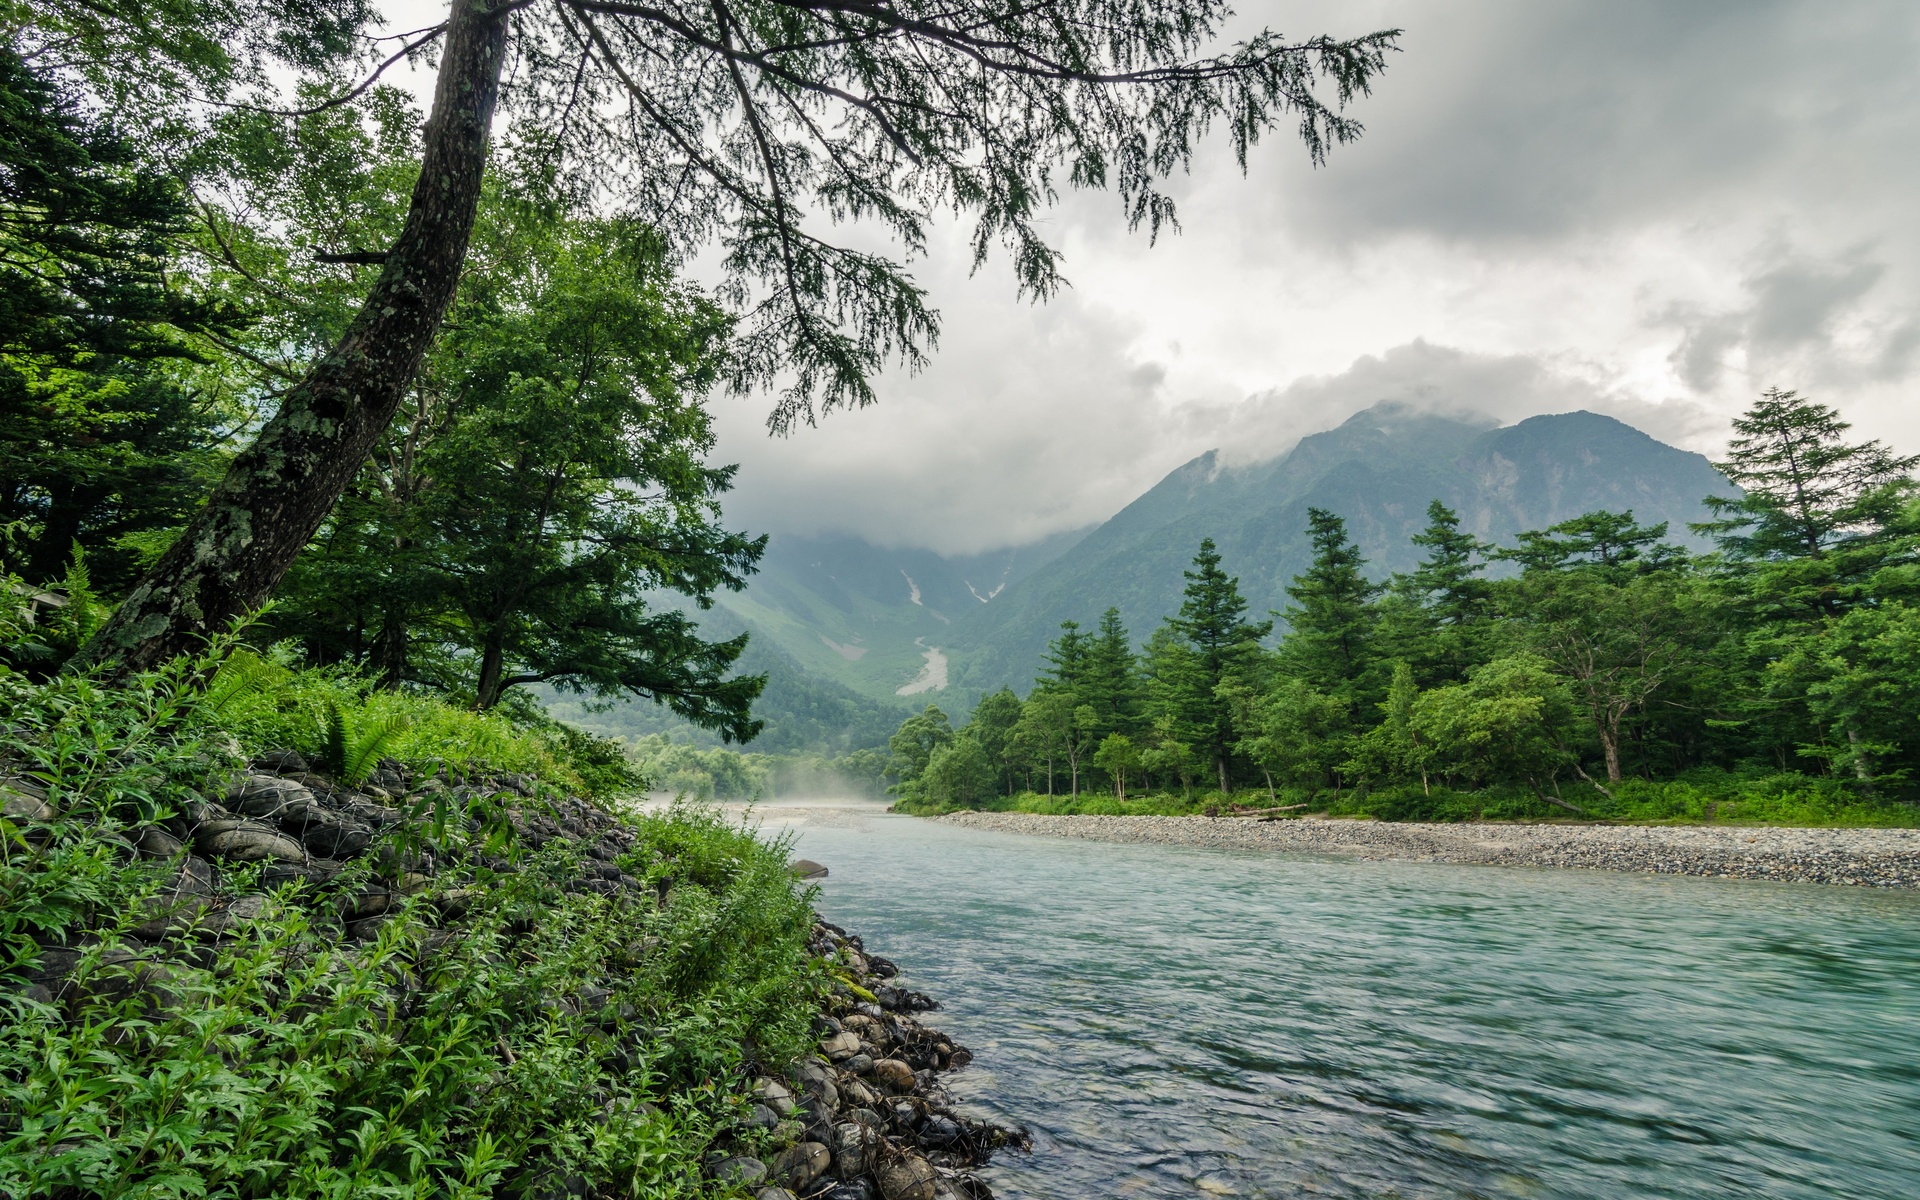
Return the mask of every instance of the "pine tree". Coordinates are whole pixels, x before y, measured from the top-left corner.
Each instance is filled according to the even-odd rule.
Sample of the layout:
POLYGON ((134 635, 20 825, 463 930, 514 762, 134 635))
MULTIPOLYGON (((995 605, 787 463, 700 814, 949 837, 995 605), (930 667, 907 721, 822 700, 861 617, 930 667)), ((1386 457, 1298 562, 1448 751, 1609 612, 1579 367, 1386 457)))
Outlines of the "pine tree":
POLYGON ((1035 683, 1035 692, 1058 692, 1078 701, 1088 670, 1091 637, 1081 632, 1077 622, 1068 620, 1061 623, 1062 634, 1050 643, 1044 657, 1047 665, 1035 683))
POLYGON ((1351 699, 1377 657, 1374 644, 1377 615, 1371 604, 1382 588, 1367 579, 1362 569, 1366 563, 1357 546, 1349 540, 1343 519, 1325 509, 1308 508, 1309 534, 1315 555, 1309 570, 1295 577, 1287 592, 1294 602, 1283 614, 1290 627, 1283 649, 1283 666, 1291 673, 1327 693, 1351 699))
POLYGON ((1427 555, 1413 573, 1398 578, 1395 585, 1416 599, 1439 624, 1458 628, 1484 619, 1490 612, 1491 585, 1481 577, 1489 547, 1471 534, 1460 531, 1458 515, 1436 498, 1428 507, 1429 523, 1425 531, 1410 538, 1413 544, 1427 549, 1427 555))
POLYGON ((1095 711, 1098 731, 1103 735, 1116 734, 1133 735, 1140 723, 1140 685, 1138 667, 1129 636, 1117 608, 1109 607, 1102 616, 1098 630, 1086 643, 1083 678, 1079 689, 1081 700, 1095 711))
POLYGON ((1739 559, 1822 558, 1835 544, 1872 534, 1891 523, 1914 483, 1909 477, 1920 456, 1897 456, 1877 441, 1849 445, 1842 437, 1850 427, 1834 410, 1778 388, 1768 390, 1757 404, 1733 423, 1736 434, 1726 461, 1714 465, 1746 493, 1740 499, 1708 498, 1708 506, 1722 519, 1695 527, 1716 537, 1725 551, 1739 559))
POLYGON ((1193 742, 1211 761, 1222 793, 1230 789, 1232 755, 1237 738, 1231 704, 1220 695, 1220 685, 1247 672, 1260 659, 1258 641, 1271 632, 1272 622, 1246 622, 1247 605, 1239 590, 1237 578, 1226 575, 1212 539, 1204 539, 1194 561, 1195 569, 1184 573, 1187 583, 1178 615, 1167 619, 1167 625, 1187 648, 1178 677, 1170 680, 1171 702, 1194 734, 1193 742))

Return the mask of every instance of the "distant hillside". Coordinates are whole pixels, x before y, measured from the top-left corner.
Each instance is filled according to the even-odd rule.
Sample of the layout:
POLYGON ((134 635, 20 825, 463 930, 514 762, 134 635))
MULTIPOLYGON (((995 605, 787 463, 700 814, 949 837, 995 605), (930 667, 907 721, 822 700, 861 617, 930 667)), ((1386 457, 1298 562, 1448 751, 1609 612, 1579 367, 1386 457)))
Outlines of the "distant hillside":
MULTIPOLYGON (((755 706, 755 714, 767 723, 764 732, 745 748, 770 753, 805 751, 839 754, 850 750, 884 745, 903 719, 919 707, 902 698, 891 702, 872 699, 800 665, 771 639, 754 632, 740 662, 738 674, 765 674, 769 682, 755 706)), ((550 692, 542 697, 555 718, 606 736, 631 737, 662 732, 700 747, 721 745, 718 735, 691 727, 664 706, 648 701, 624 701, 602 711, 590 711, 579 699, 550 692)), ((708 636, 727 637, 745 628, 734 614, 717 610, 698 615, 708 636)))
POLYGON ((1413 566, 1419 555, 1407 539, 1425 526, 1427 504, 1437 497, 1460 513, 1463 525, 1487 540, 1510 544, 1514 535, 1597 509, 1631 509, 1642 522, 1669 521, 1673 540, 1690 543, 1685 523, 1704 519, 1703 496, 1732 489, 1704 457, 1666 445, 1612 418, 1584 411, 1530 418, 1506 428, 1489 421, 1423 414, 1398 404, 1384 404, 1356 415, 1334 430, 1305 438, 1280 460, 1223 469, 1213 451, 1186 464, 1096 530, 966 619, 949 635, 952 686, 972 696, 1008 683, 1022 689, 1030 683, 1045 646, 1065 618, 1091 624, 1108 604, 1118 606, 1139 640, 1179 605, 1183 574, 1203 537, 1213 537, 1257 615, 1286 607, 1285 586, 1309 563, 1305 510, 1312 505, 1344 516, 1376 579, 1413 566))
POLYGON ((775 537, 745 592, 718 596, 715 603, 753 633, 756 643, 775 646, 800 669, 890 706, 922 705, 915 697, 940 693, 937 673, 929 673, 930 650, 941 663, 955 626, 1074 544, 1086 531, 1061 534, 1024 548, 970 556, 943 556, 927 550, 882 548, 854 537, 775 537))

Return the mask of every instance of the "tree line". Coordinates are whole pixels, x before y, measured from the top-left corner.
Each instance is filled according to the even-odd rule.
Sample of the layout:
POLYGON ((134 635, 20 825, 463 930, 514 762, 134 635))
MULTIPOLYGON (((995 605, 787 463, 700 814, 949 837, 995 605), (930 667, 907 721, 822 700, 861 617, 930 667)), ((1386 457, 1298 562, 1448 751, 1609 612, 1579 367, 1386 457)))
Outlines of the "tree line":
POLYGON ((1711 519, 1691 527, 1713 549, 1697 554, 1670 540, 1667 524, 1640 525, 1631 512, 1594 511, 1494 547, 1462 528, 1459 516, 1436 499, 1429 507, 1416 569, 1376 580, 1338 514, 1307 509, 1312 564, 1287 587, 1288 608, 1256 620, 1209 539, 1192 560, 1181 606, 1137 648, 1114 607, 1090 630, 1066 621, 1026 698, 1007 688, 984 697, 961 728, 934 706, 904 722, 888 747, 895 793, 913 803, 968 806, 1024 791, 1056 795, 1259 791, 1314 799, 1356 789, 1519 788, 1553 809, 1584 814, 1589 797, 1610 798, 1625 779, 1672 779, 1700 770, 1828 776, 1878 800, 1905 798, 1920 757, 1920 514, 1912 472, 1920 456, 1899 456, 1875 441, 1853 442, 1836 411, 1789 391, 1770 390, 1738 420, 1722 471, 1737 492, 1704 499, 1711 519))

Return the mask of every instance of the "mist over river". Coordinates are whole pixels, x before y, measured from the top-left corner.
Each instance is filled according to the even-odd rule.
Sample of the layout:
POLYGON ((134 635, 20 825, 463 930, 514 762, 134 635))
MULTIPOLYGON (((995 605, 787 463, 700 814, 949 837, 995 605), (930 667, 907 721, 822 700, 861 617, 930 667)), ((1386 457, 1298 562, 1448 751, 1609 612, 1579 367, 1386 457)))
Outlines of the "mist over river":
POLYGON ((770 832, 792 831, 797 853, 829 865, 817 905, 943 1004, 928 1020, 974 1050, 974 1064, 948 1078, 962 1104, 1033 1132, 1033 1155, 1005 1154, 984 1174, 1002 1198, 1198 1197, 1836 1197, 1908 1200, 1920 1195, 1920 894, 1903 891, 1413 862, 1375 862, 1019 836, 857 810, 773 809, 755 813, 770 832))

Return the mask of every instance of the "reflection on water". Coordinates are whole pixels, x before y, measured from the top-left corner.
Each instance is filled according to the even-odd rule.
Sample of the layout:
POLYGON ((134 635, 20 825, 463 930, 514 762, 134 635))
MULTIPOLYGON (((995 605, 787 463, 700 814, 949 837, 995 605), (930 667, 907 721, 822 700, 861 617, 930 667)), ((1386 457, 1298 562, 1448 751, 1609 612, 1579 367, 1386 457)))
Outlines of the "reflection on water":
POLYGON ((1706 1196, 1920 1198, 1920 897, 1854 889, 1409 863, 1369 863, 1000 835, 860 811, 760 810, 768 830, 793 829, 799 853, 830 865, 818 907, 903 966, 945 1009, 931 1017, 976 1051, 976 1064, 950 1078, 961 1099, 1035 1133, 1035 1155, 1005 1157, 986 1174, 1003 1197, 1701 1197, 1706 1196))

